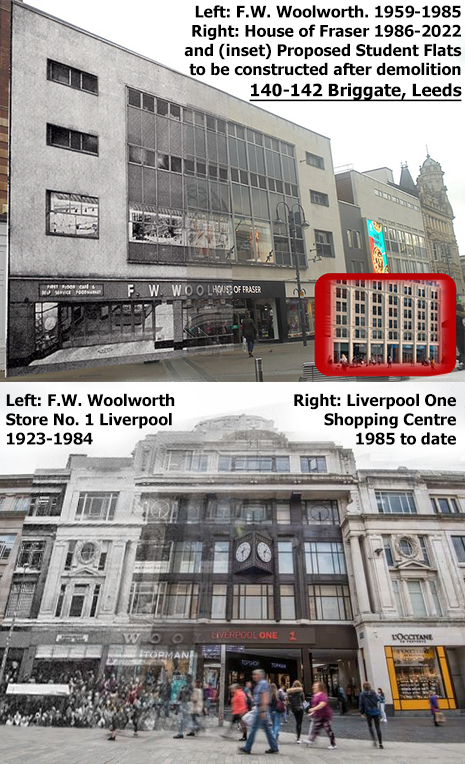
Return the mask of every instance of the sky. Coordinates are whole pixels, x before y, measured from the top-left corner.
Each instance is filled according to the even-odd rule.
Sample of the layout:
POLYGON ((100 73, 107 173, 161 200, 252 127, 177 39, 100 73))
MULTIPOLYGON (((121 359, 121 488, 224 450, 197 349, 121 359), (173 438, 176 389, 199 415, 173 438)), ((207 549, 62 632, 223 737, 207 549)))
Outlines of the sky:
MULTIPOLYGON (((441 163, 450 200, 456 217, 455 230, 460 250, 465 254, 465 177, 462 158, 464 111, 462 103, 381 103, 359 101, 348 103, 261 103, 265 109, 331 138, 334 167, 352 165, 355 170, 363 171, 385 166, 393 170, 395 183, 399 180, 401 164, 407 162, 414 181, 427 153, 441 163)), ((215 4, 180 2, 154 3, 147 0, 133 0, 129 3, 115 3, 80 0, 76 3, 67 3, 62 0, 37 0, 30 5, 185 74, 194 59, 184 56, 186 46, 209 44, 209 39, 193 39, 191 33, 193 23, 210 26, 236 24, 235 19, 195 18, 195 8, 199 7, 201 13, 215 4)), ((249 100, 252 78, 233 75, 225 77, 201 77, 203 81, 244 100, 249 100)), ((309 25, 309 19, 275 21, 275 5, 270 3, 266 6, 272 17, 270 21, 286 27, 309 25)), ((385 38, 375 40, 367 39, 377 45, 386 45, 393 41, 404 46, 412 44, 412 38, 385 38)), ((290 45, 321 45, 323 40, 294 38, 286 41, 290 45)), ((358 20, 330 21, 332 25, 360 25, 378 22, 358 20)), ((250 40, 242 37, 228 42, 241 45, 258 45, 263 39, 250 40)), ((230 59, 228 63, 266 63, 264 58, 230 59)), ((347 79, 354 84, 380 84, 380 78, 372 79, 368 76, 358 80, 347 79)), ((461 65, 463 56, 456 58, 430 59, 443 64, 461 65)), ((429 38, 440 45, 460 42, 460 38, 429 38)), ((359 64, 378 64, 383 58, 357 58, 359 64)), ((437 85, 436 78, 415 78, 420 84, 437 85)), ((314 5, 301 0, 296 0, 292 7, 302 9, 314 5)), ((397 58, 395 64, 419 63, 420 59, 397 58)), ((327 0, 322 7, 341 7, 345 5, 335 0, 327 0)), ((303 59, 290 56, 279 63, 302 63, 303 59)), ((366 0, 358 3, 371 11, 374 7, 366 0)), ((224 2, 221 7, 235 9, 236 3, 224 2)), ((388 80, 392 85, 401 83, 402 78, 396 77, 388 80)), ((209 64, 209 59, 196 57, 195 62, 209 64)), ((251 19, 247 20, 263 27, 266 23, 251 19)), ((326 59, 311 59, 310 63, 321 63, 326 59)), ((325 39, 323 45, 336 42, 325 39)), ((270 78, 263 78, 261 83, 270 82, 270 78)), ((212 91, 212 108, 214 112, 214 95, 212 91)), ((347 43, 345 39, 336 43, 343 45, 347 43)))

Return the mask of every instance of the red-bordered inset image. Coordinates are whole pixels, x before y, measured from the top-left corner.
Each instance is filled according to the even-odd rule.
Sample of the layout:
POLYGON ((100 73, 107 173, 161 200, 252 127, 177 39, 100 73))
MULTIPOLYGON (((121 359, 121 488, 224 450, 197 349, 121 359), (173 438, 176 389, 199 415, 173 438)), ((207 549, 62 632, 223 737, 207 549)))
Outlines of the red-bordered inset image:
POLYGON ((451 372, 456 364, 456 289, 454 281, 446 274, 424 274, 420 276, 405 274, 340 274, 325 274, 317 280, 315 288, 315 362, 319 371, 328 376, 431 376, 451 372))

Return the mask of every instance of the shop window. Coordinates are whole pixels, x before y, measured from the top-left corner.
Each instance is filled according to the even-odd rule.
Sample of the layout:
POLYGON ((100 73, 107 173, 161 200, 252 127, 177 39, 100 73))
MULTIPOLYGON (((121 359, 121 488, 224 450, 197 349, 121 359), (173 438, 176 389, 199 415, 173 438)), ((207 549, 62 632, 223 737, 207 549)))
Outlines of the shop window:
POLYGON ((435 692, 438 697, 445 697, 444 688, 436 650, 432 647, 403 647, 401 648, 392 648, 392 655, 394 664, 395 676, 400 700, 407 700, 428 699, 431 691, 435 692))
POLYGON ((416 514, 417 510, 415 505, 413 493, 411 492, 379 491, 375 491, 375 495, 377 504, 378 512, 386 514, 416 514))
POLYGON ((233 619, 238 620, 248 620, 252 622, 262 620, 274 620, 274 612, 273 589, 272 585, 263 585, 255 584, 247 585, 242 584, 234 586, 233 593, 233 619))
POLYGON ((329 206, 329 198, 327 194, 318 191, 310 190, 310 197, 311 203, 324 206, 329 206))
POLYGON ((174 550, 172 572, 177 573, 199 573, 201 568, 202 548, 202 542, 186 541, 181 542, 176 542, 174 546, 174 550))
POLYGON ((286 473, 290 471, 290 462, 288 456, 223 456, 219 455, 218 468, 219 472, 269 472, 286 473))
POLYGON ((208 467, 208 455, 198 453, 191 451, 170 451, 167 455, 167 459, 168 471, 206 472, 208 467))
POLYGON ((213 573, 218 573, 227 574, 229 569, 229 541, 216 541, 214 545, 213 570, 213 573))
POLYGON ((465 563, 465 536, 452 536, 452 541, 457 558, 459 563, 465 563))
POLYGON ((282 584, 279 588, 281 620, 287 620, 294 621, 296 617, 295 606, 295 600, 294 585, 282 584))
POLYGON ((47 65, 47 76, 49 80, 91 93, 98 95, 98 78, 94 75, 84 72, 80 70, 52 60, 48 60, 47 65))
POLYGON ((320 156, 316 155, 312 153, 306 152, 306 163, 311 166, 316 167, 323 170, 325 169, 325 165, 324 158, 320 156))
POLYGON ((0 560, 5 560, 9 558, 10 554, 15 542, 16 535, 0 535, 0 560))
POLYGON ((326 461, 326 457, 300 456, 300 468, 302 473, 323 473, 327 472, 326 461))
POLYGON ((309 500, 304 502, 304 516, 305 514, 307 524, 311 525, 316 523, 338 525, 339 523, 339 517, 337 501, 309 500))
POLYGON ((47 233, 51 235, 85 238, 98 238, 99 232, 99 198, 83 195, 52 191, 47 191, 47 233))
POLYGON ((278 541, 278 566, 280 574, 294 574, 293 546, 292 541, 278 541))
POLYGON ((61 501, 62 497, 61 494, 41 494, 39 495, 33 495, 30 500, 29 516, 59 516, 61 512, 61 501))
POLYGON ((329 585, 309 585, 308 589, 310 616, 311 620, 352 620, 352 615, 350 601, 349 590, 347 586, 329 585))
POLYGON ((98 155, 98 136, 93 134, 89 134, 50 124, 47 124, 47 144, 51 146, 62 148, 89 154, 98 155))
POLYGON ((5 617, 10 617, 15 616, 19 618, 28 618, 30 615, 31 607, 36 585, 34 582, 29 583, 25 582, 20 583, 14 583, 11 585, 9 597, 5 613, 5 617))
POLYGON ((433 510, 436 514, 455 514, 460 513, 460 509, 459 504, 457 499, 448 497, 437 497, 431 499, 433 510))
POLYGON ((211 617, 214 621, 219 619, 224 620, 226 617, 227 589, 227 584, 215 584, 212 586, 211 617))
POLYGON ((307 542, 305 545, 305 552, 306 568, 307 574, 323 574, 344 575, 346 572, 343 544, 338 542, 307 542))
POLYGON ((18 555, 16 567, 32 570, 40 570, 42 565, 43 556, 45 548, 45 541, 23 541, 18 555))

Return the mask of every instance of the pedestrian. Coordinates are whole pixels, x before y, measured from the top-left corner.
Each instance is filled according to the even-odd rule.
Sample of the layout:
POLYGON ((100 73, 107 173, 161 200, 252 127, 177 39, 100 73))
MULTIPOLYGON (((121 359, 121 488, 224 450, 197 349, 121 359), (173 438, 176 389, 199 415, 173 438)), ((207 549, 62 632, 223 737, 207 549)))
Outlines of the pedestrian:
POLYGON ((242 322, 242 335, 245 339, 247 344, 247 348, 249 357, 253 357, 253 352, 256 339, 258 332, 257 328, 254 321, 250 316, 250 312, 246 311, 244 318, 242 322))
POLYGON ((333 713, 329 703, 325 685, 321 682, 315 682, 313 685, 313 692, 309 716, 313 723, 309 736, 304 742, 308 745, 313 745, 320 732, 324 728, 329 738, 330 743, 328 747, 331 751, 337 748, 334 733, 331 726, 331 722, 333 713))
POLYGON ((437 715, 439 711, 439 704, 437 696, 434 690, 429 691, 429 703, 432 716, 432 720, 435 726, 440 726, 437 720, 437 715))
POLYGON ((226 733, 222 734, 222 737, 228 738, 236 727, 236 724, 240 726, 242 733, 241 741, 247 741, 247 725, 242 721, 242 717, 249 711, 245 690, 238 683, 230 684, 231 702, 231 710, 232 716, 230 729, 226 733))
POLYGON ((278 740, 282 721, 285 710, 285 706, 284 699, 281 692, 274 683, 270 683, 270 710, 272 726, 272 732, 277 742, 278 740))
POLYGON ((388 362, 388 368, 391 368, 392 364, 392 356, 390 355, 388 355, 387 364, 388 362))
POLYGON ((354 689, 353 685, 349 682, 346 687, 346 695, 348 702, 350 708, 353 704, 354 689))
POLYGON ((184 736, 184 730, 190 726, 190 706, 193 690, 192 681, 192 677, 188 674, 185 682, 180 689, 177 696, 177 700, 179 704, 178 721, 178 733, 174 736, 174 739, 182 739, 184 736))
POLYGON ((199 717, 203 711, 203 695, 202 680, 196 680, 195 685, 192 691, 190 704, 191 728, 187 735, 189 737, 194 737, 196 732, 200 730, 199 717))
POLYGON ((376 741, 373 729, 373 724, 375 727, 379 745, 379 748, 383 748, 381 731, 380 728, 380 713, 378 696, 371 687, 370 683, 366 682, 363 685, 363 690, 360 695, 359 702, 359 707, 361 716, 366 718, 370 735, 372 739, 374 747, 378 747, 376 741))
POLYGON ((243 689, 246 696, 247 706, 249 711, 252 710, 253 706, 253 684, 251 681, 247 681, 243 689))
POLYGON ((247 740, 244 746, 238 749, 242 754, 250 754, 256 734, 259 729, 263 729, 266 735, 268 742, 270 748, 265 751, 270 754, 279 752, 278 744, 270 728, 270 712, 269 708, 270 700, 270 686, 265 676, 265 672, 261 669, 255 669, 253 673, 253 678, 255 682, 254 691, 254 699, 255 705, 254 716, 247 740))
POLYGON ((348 708, 347 707, 347 699, 346 694, 342 686, 338 684, 335 689, 338 702, 338 706, 340 714, 343 715, 347 712, 348 708))
POLYGON ((285 723, 288 723, 289 713, 289 707, 287 695, 287 689, 286 680, 282 679, 280 686, 280 693, 285 705, 285 709, 283 719, 282 721, 285 723))
POLYGON ((385 701, 386 703, 385 695, 382 689, 383 688, 378 688, 377 691, 379 701, 380 717, 380 721, 386 723, 387 723, 387 719, 385 711, 385 701))
POLYGON ((431 357, 430 361, 430 365, 433 372, 435 369, 435 361, 434 357, 431 357))
POLYGON ((291 688, 289 688, 287 693, 289 706, 295 718, 296 724, 296 743, 301 744, 301 733, 304 709, 305 695, 302 685, 299 680, 295 680, 293 683, 291 688))

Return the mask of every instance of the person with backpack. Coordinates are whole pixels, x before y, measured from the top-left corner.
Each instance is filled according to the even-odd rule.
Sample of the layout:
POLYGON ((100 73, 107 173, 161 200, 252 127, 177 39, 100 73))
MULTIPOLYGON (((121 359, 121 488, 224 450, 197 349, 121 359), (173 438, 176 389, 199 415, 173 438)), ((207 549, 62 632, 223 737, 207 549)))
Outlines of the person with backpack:
POLYGON ((284 696, 281 690, 278 690, 276 684, 272 683, 270 685, 270 709, 272 728, 272 732, 277 742, 278 740, 282 721, 285 710, 284 696))
POLYGON ((382 738, 380 726, 380 719, 379 698, 376 692, 371 687, 370 683, 365 682, 359 699, 359 707, 361 716, 366 718, 370 735, 372 739, 374 747, 378 747, 373 729, 373 725, 375 726, 380 750, 384 747, 382 742, 382 738))
POLYGON ((301 744, 301 733, 304 709, 305 695, 302 685, 299 680, 295 680, 287 692, 288 702, 290 708, 295 718, 296 724, 296 743, 301 744))
POLYGON ((315 682, 312 687, 313 692, 309 717, 313 722, 309 736, 304 742, 308 745, 313 745, 320 732, 324 728, 329 738, 329 744, 328 749, 333 750, 337 748, 335 740, 335 736, 331 726, 331 722, 333 713, 329 703, 325 685, 321 682, 315 682))

